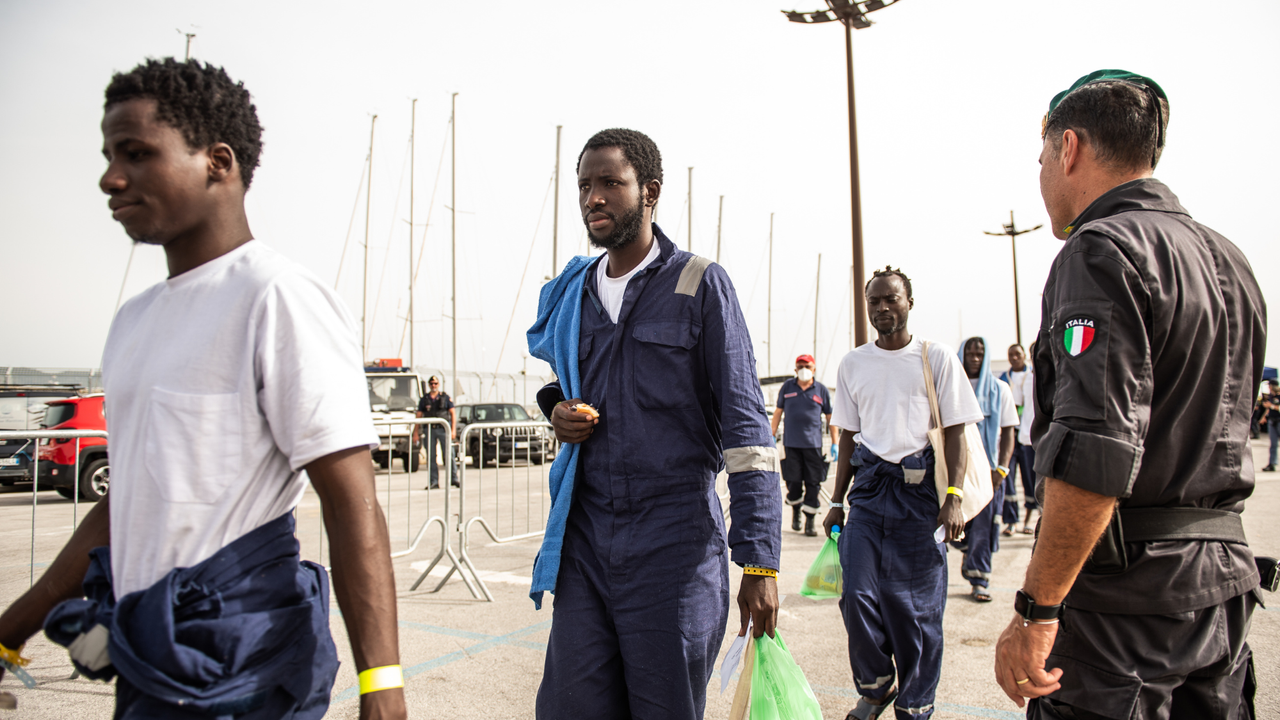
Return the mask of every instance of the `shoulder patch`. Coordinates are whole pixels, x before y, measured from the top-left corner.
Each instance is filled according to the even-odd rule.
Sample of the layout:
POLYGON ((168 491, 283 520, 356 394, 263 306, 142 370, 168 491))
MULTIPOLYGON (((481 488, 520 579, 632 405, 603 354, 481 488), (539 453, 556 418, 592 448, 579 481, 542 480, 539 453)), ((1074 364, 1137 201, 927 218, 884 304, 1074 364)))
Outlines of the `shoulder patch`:
POLYGON ((712 261, 700 256, 693 256, 686 263, 682 270, 675 289, 675 293, 691 296, 695 296, 707 269, 712 261))
POLYGON ((1066 352, 1073 357, 1078 356, 1090 347, 1095 336, 1096 324, 1095 319, 1083 316, 1078 316, 1067 320, 1064 324, 1063 341, 1066 352))

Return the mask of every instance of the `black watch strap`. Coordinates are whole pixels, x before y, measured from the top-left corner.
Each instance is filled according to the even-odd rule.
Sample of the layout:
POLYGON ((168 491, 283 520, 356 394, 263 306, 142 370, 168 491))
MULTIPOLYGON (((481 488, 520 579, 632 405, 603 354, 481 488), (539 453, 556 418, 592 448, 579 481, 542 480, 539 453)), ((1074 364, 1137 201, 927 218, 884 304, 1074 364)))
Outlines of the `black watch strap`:
POLYGON ((1063 605, 1045 605, 1037 604, 1035 600, 1022 590, 1018 590, 1015 596, 1015 610, 1026 622, 1052 622, 1061 618, 1063 605))

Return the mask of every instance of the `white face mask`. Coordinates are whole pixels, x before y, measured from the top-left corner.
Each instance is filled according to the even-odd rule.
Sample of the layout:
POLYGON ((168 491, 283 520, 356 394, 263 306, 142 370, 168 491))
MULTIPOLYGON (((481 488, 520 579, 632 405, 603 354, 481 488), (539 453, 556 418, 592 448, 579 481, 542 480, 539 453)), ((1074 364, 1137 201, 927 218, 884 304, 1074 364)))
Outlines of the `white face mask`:
POLYGON ((800 368, 796 373, 798 380, 802 382, 810 382, 813 378, 813 372, 808 368, 800 368))

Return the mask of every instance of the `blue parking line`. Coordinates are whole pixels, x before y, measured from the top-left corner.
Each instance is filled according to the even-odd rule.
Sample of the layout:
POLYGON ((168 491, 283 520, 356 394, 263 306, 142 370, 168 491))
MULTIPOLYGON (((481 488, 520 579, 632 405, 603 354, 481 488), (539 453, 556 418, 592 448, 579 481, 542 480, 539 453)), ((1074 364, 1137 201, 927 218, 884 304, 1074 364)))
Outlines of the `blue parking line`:
MULTIPOLYGON (((475 644, 463 649, 446 654, 404 669, 404 675, 406 679, 465 658, 474 654, 503 645, 507 645, 545 651, 546 644, 525 641, 517 639, 523 636, 549 627, 552 621, 548 620, 499 636, 495 636, 417 623, 403 622, 398 624, 407 627, 461 638, 481 640, 475 644)), ((358 685, 346 689, 332 698, 334 704, 358 698, 358 685)))

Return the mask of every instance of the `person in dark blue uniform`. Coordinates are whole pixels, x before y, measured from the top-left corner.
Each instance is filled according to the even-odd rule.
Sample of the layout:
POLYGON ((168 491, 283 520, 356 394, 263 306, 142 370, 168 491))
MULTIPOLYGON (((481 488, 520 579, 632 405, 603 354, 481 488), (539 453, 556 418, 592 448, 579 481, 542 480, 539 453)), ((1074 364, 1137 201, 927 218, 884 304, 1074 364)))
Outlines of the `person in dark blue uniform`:
POLYGON ((792 530, 801 531, 801 514, 805 516, 804 533, 808 536, 816 536, 815 519, 818 510, 820 485, 826 478, 828 462, 824 457, 822 429, 823 417, 827 421, 834 450, 838 442, 837 428, 830 424, 832 409, 828 388, 815 379, 815 360, 812 355, 802 354, 796 358, 796 377, 785 381, 779 391, 771 423, 771 433, 776 437, 785 411, 786 421, 783 442, 785 453, 781 463, 783 478, 787 485, 786 504, 793 508, 792 530))
POLYGON ((530 353, 551 363, 560 379, 539 391, 538 402, 564 446, 551 470, 552 507, 542 548, 536 561, 531 596, 539 603, 544 589, 555 592, 555 609, 536 713, 539 718, 700 718, 729 613, 729 559, 745 568, 738 596, 742 635, 754 618, 754 635, 773 634, 778 605, 776 573, 779 564, 781 511, 776 452, 769 429, 750 339, 732 284, 721 266, 678 249, 651 220, 662 186, 661 156, 650 138, 633 130, 605 130, 590 138, 578 161, 580 205, 592 244, 608 251, 597 258, 576 258, 542 291, 538 323, 529 331, 530 353), (728 473, 731 522, 727 538, 714 480, 721 469, 728 473))
POLYGON ((833 502, 823 525, 829 537, 834 526, 844 525, 838 540, 844 590, 839 603, 848 636, 848 650, 854 684, 860 699, 845 720, 875 720, 892 706, 897 720, 926 720, 932 716, 942 663, 944 614, 947 587, 946 540, 958 540, 964 528, 960 482, 967 459, 963 426, 984 418, 957 354, 946 346, 911 336, 906 325, 914 303, 910 281, 899 269, 887 268, 874 274, 865 289, 868 311, 879 338, 848 353, 839 364, 832 422, 841 428, 833 502), (934 478, 937 459, 928 437, 932 415, 924 371, 926 361, 931 367, 945 441, 945 465, 951 485, 940 503, 934 478), (848 523, 844 507, 847 489, 848 523))
POLYGON ((991 477, 994 491, 992 501, 966 524, 964 540, 956 546, 965 552, 961 573, 971 583, 971 597, 978 602, 991 602, 989 586, 993 554, 999 550, 1000 525, 1006 479, 1019 419, 1009 386, 992 374, 984 337, 972 337, 965 342, 960 355, 967 376, 984 415, 978 426, 991 470, 991 477))
POLYGON ((1117 69, 1088 74, 1052 99, 1043 129, 1040 188, 1056 236, 1065 241, 1044 286, 1041 325, 1034 351, 1035 413, 1032 429, 1042 511, 1034 550, 1011 622, 997 643, 995 675, 1003 690, 1034 719, 1115 718, 1253 718, 1254 675, 1247 635, 1261 580, 1239 516, 1255 485, 1249 426, 1253 395, 1262 378, 1266 335, 1266 304, 1245 255, 1225 237, 1194 221, 1169 188, 1151 176, 1163 150, 1169 110, 1165 93, 1152 79, 1117 69))

